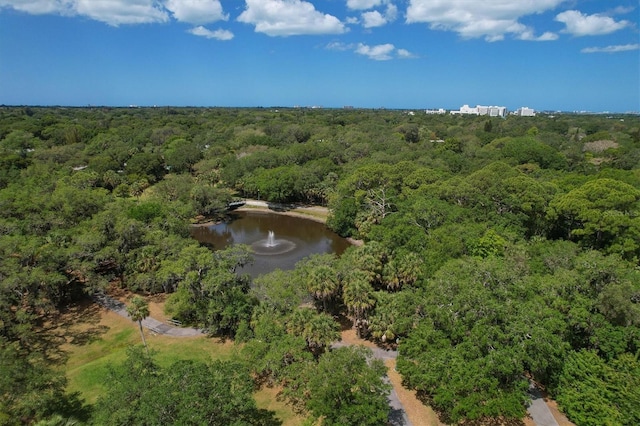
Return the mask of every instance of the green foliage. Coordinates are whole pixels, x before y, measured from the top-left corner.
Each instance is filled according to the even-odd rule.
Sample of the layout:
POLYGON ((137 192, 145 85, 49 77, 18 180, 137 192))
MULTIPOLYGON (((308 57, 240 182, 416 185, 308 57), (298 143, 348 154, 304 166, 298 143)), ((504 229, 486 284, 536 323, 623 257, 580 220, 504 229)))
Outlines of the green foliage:
POLYGON ((306 407, 316 418, 322 419, 323 424, 334 425, 356 424, 361 425, 378 425, 386 423, 389 410, 387 399, 390 387, 383 379, 386 369, 381 361, 376 359, 370 360, 370 350, 360 347, 343 347, 328 352, 321 356, 317 365, 309 364, 298 380, 302 388, 296 390, 297 398, 304 398, 306 407))
POLYGON ((327 221, 327 225, 337 233, 342 236, 347 237, 357 235, 357 230, 355 226, 355 222, 358 209, 354 199, 350 198, 343 198, 338 201, 334 201, 330 203, 331 213, 327 221))
POLYGON ((152 182, 159 180, 162 176, 164 172, 164 169, 161 157, 157 154, 149 152, 141 152, 135 154, 128 159, 125 170, 128 175, 134 175, 141 176, 152 182))
POLYGON ((247 277, 239 277, 234 270, 250 260, 248 248, 236 246, 212 254, 207 248, 189 246, 184 249, 177 260, 167 262, 161 273, 164 278, 177 281, 177 291, 168 298, 165 308, 168 313, 184 323, 201 327, 211 334, 233 337, 240 323, 250 318, 255 300, 249 293, 250 283, 247 277))
POLYGON ((154 219, 158 217, 162 214, 162 207, 159 203, 153 202, 141 202, 131 207, 128 212, 128 216, 138 221, 146 223, 150 223, 154 219))
POLYGON ((86 421, 88 412, 77 394, 69 394, 65 392, 66 380, 64 374, 51 368, 41 354, 26 352, 14 343, 9 343, 4 339, 0 339, 0 394, 2 398, 0 402, 0 423, 8 426, 35 423, 53 416, 70 417, 86 421))
POLYGON ((286 318, 271 310, 260 306, 254 311, 251 323, 254 339, 248 341, 242 348, 242 354, 259 384, 265 384, 269 386, 276 384, 290 386, 307 364, 312 362, 313 356, 309 349, 306 341, 302 336, 288 333, 286 327, 286 318))
POLYGON ((227 207, 228 203, 232 201, 232 196, 230 191, 213 187, 214 186, 199 184, 195 184, 190 190, 189 195, 192 202, 195 213, 203 216, 210 217, 221 216, 227 207))
POLYGON ((498 417, 519 418, 523 415, 528 384, 522 373, 528 370, 542 377, 554 371, 560 363, 568 346, 559 337, 564 328, 560 315, 535 295, 523 280, 524 266, 511 259, 489 257, 485 259, 473 258, 445 264, 419 294, 421 308, 424 317, 408 337, 402 340, 399 349, 398 368, 409 385, 419 391, 449 421, 498 417))
POLYGON ((93 420, 95 424, 132 425, 165 424, 252 425, 278 425, 272 413, 258 409, 252 397, 253 383, 248 371, 241 364, 231 361, 215 361, 207 364, 199 361, 178 361, 166 368, 159 367, 152 358, 131 350, 127 359, 123 365, 113 367, 106 383, 107 393, 99 399, 96 405, 93 420))
POLYGON ((549 205, 549 214, 551 218, 559 221, 559 226, 568 233, 570 237, 576 238, 588 247, 607 250, 612 253, 619 253, 628 258, 640 256, 639 238, 640 234, 640 221, 637 214, 640 198, 640 191, 628 184, 612 179, 603 178, 589 181, 565 194, 555 198, 549 205))
POLYGON ((566 167, 566 161, 564 157, 553 148, 537 139, 536 137, 526 136, 527 137, 507 138, 503 138, 497 139, 484 147, 483 152, 496 159, 505 159, 520 164, 534 163, 543 168, 562 169, 566 167))
POLYGON ((149 316, 149 308, 148 304, 145 299, 139 296, 134 296, 129 303, 126 308, 127 313, 132 321, 137 322, 139 327, 140 335, 148 355, 148 349, 144 335, 142 325, 142 321, 149 316))
POLYGON ((286 325, 288 333, 304 338, 310 351, 316 356, 322 353, 335 341, 340 340, 339 325, 331 316, 324 313, 319 313, 312 309, 300 307, 293 311, 288 318, 286 325))
POLYGON ((640 423, 640 364, 634 355, 625 354, 609 363, 607 363, 592 351, 572 352, 565 362, 557 391, 557 400, 561 407, 573 422, 582 425, 591 426, 612 424, 633 425, 640 423))
POLYGON ((485 258, 489 256, 498 256, 503 255, 506 244, 506 240, 493 230, 488 230, 482 237, 472 244, 471 249, 471 255, 485 258))
POLYGON ((170 141, 164 148, 164 158, 166 166, 171 172, 176 173, 191 171, 192 167, 200 160, 202 154, 201 149, 198 145, 181 138, 177 138, 170 141))
POLYGON ((302 304, 307 297, 308 293, 306 288, 296 274, 292 271, 283 271, 279 269, 270 273, 261 275, 253 280, 251 292, 258 300, 261 306, 265 306, 274 310, 282 314, 287 314, 293 311, 297 307, 302 304))
POLYGON ((335 301, 340 289, 340 275, 337 269, 337 259, 332 254, 314 254, 304 259, 296 264, 295 272, 296 274, 295 278, 303 284, 308 292, 315 300, 323 311, 329 311, 335 301))

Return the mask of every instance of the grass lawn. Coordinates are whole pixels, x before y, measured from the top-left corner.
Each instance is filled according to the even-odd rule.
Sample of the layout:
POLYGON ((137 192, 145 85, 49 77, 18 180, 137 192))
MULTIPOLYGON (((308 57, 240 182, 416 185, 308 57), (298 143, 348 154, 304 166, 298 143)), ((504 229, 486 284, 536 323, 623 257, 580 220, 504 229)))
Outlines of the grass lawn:
MULTIPOLYGON (((103 384, 110 365, 118 364, 125 360, 128 347, 142 344, 137 324, 131 321, 92 303, 87 302, 72 308, 62 316, 58 325, 46 331, 58 337, 58 341, 64 341, 60 348, 65 360, 64 366, 68 380, 68 392, 80 392, 87 403, 94 403, 104 390, 103 384)), ((239 347, 230 342, 224 342, 203 336, 180 338, 158 335, 145 329, 145 337, 151 351, 155 353, 155 360, 162 366, 167 366, 178 360, 193 359, 202 361, 231 359, 238 355, 239 347)), ((296 415, 285 403, 276 400, 277 392, 273 389, 265 389, 256 392, 255 397, 258 407, 274 411, 284 426, 295 426, 303 423, 304 418, 296 415)))

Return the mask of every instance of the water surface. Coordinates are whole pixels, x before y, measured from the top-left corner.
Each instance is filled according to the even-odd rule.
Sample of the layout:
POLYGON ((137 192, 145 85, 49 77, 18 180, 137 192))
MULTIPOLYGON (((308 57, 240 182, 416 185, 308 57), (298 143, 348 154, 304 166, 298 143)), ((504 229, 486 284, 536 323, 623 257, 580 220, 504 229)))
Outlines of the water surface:
POLYGON ((192 237, 216 250, 222 249, 234 244, 244 244, 249 245, 265 243, 271 230, 277 242, 294 244, 294 248, 284 253, 272 254, 265 250, 255 250, 263 254, 254 254, 254 264, 245 266, 239 273, 248 273, 253 277, 270 272, 278 268, 284 270, 293 269, 298 261, 314 253, 334 253, 338 255, 342 254, 350 245, 348 241, 330 230, 322 223, 307 219, 260 211, 241 211, 233 213, 229 221, 209 226, 192 227, 192 237))

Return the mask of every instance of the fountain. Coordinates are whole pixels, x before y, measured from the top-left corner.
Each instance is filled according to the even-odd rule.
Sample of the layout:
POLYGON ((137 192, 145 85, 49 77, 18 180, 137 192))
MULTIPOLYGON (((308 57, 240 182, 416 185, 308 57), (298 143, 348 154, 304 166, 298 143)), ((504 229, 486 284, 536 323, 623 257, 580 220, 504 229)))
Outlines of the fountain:
POLYGON ((288 240, 282 239, 276 239, 274 231, 270 230, 266 239, 259 240, 251 245, 254 254, 259 255, 278 255, 283 254, 295 249, 296 245, 294 242, 288 240))
POLYGON ((267 237, 266 247, 270 247, 269 248, 276 246, 275 237, 274 231, 270 230, 268 233, 268 239, 267 237))

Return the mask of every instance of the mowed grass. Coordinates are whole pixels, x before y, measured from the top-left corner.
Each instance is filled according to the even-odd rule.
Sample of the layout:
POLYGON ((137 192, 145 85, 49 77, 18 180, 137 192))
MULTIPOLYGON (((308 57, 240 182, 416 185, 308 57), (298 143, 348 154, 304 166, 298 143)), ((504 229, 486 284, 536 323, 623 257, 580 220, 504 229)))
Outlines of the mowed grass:
MULTIPOLYGON (((56 334, 64 338, 66 342, 60 347, 65 353, 66 362, 64 367, 68 380, 68 392, 79 392, 87 403, 94 403, 105 390, 104 384, 109 372, 109 366, 118 365, 126 359, 128 348, 135 345, 142 345, 137 323, 91 303, 85 303, 72 309, 62 317, 61 323, 56 329, 56 334)), ((213 360, 228 360, 238 356, 240 347, 229 341, 225 342, 207 337, 170 337, 156 334, 144 329, 148 346, 158 364, 165 367, 179 360, 198 360, 207 362, 213 360)), ((285 426, 293 426, 303 424, 304 418, 295 414, 288 405, 276 399, 277 392, 271 388, 256 392, 255 398, 259 408, 272 410, 285 426)))

